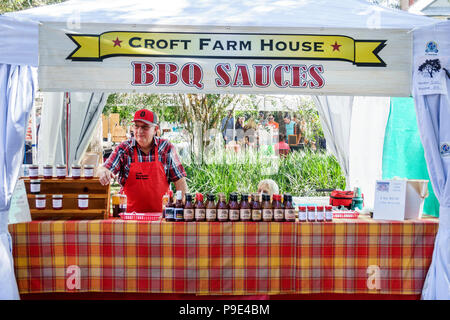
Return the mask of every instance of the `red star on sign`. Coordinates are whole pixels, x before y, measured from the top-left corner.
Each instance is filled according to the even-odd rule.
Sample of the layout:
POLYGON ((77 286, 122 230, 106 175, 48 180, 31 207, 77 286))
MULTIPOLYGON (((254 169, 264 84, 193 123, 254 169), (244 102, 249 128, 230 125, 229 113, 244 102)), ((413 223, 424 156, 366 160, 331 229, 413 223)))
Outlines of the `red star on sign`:
POLYGON ((341 45, 337 44, 337 41, 335 41, 335 44, 330 45, 333 47, 333 51, 340 51, 339 48, 341 45))
POLYGON ((117 40, 112 40, 114 43, 114 47, 118 46, 121 47, 121 44, 120 43, 124 41, 119 40, 117 36, 116 39, 117 40))

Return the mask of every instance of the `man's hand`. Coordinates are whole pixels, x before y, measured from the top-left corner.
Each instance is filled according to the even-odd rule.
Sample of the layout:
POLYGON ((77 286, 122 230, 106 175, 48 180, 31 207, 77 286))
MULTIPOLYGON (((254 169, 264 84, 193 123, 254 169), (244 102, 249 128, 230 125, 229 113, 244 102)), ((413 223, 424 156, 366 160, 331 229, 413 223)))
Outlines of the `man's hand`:
POLYGON ((98 168, 98 174, 100 182, 103 185, 107 185, 110 183, 111 179, 114 179, 115 177, 115 176, 111 171, 106 168, 102 166, 98 168))

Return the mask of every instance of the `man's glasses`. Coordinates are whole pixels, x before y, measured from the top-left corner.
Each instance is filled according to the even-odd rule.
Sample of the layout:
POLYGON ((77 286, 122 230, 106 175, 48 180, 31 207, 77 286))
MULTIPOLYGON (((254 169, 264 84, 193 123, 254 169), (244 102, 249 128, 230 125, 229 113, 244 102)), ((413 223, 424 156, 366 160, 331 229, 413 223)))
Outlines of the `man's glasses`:
POLYGON ((154 127, 155 126, 143 125, 141 126, 137 125, 133 125, 133 128, 136 132, 139 128, 140 129, 144 131, 148 131, 149 129, 154 127))

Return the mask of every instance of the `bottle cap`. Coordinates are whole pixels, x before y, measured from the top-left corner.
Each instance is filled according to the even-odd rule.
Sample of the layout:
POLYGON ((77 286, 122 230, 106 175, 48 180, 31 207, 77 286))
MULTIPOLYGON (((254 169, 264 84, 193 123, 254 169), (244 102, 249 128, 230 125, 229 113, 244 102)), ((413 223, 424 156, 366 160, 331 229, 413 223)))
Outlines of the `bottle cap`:
POLYGON ((186 198, 186 202, 191 202, 192 200, 192 195, 188 193, 187 192, 185 196, 186 198))

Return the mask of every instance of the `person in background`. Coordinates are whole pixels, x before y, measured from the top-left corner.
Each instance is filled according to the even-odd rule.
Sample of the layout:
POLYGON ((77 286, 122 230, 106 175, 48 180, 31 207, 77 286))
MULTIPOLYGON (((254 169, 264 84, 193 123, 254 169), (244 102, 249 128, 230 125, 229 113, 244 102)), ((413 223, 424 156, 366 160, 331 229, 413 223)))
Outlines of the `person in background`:
POLYGON ((245 117, 239 117, 237 122, 236 125, 236 134, 235 141, 241 141, 244 137, 244 128, 245 124, 244 123, 245 117))
POLYGON ((228 115, 222 120, 220 130, 221 128, 222 135, 226 144, 232 141, 233 139, 234 119, 234 118, 232 114, 232 110, 228 111, 228 115))
POLYGON ((290 148, 288 144, 285 142, 286 138, 286 135, 284 134, 280 134, 279 137, 279 141, 274 147, 275 153, 280 155, 281 156, 285 156, 290 152, 290 148))
POLYGON ((279 125, 278 123, 274 121, 274 117, 271 113, 268 118, 267 126, 271 126, 275 129, 279 129, 279 125))
POLYGON ((270 195, 272 199, 273 194, 278 194, 279 192, 279 188, 277 184, 274 180, 270 179, 264 179, 266 180, 261 180, 258 185, 258 193, 265 193, 270 195))
POLYGON ((294 135, 294 130, 295 122, 291 120, 290 115, 286 113, 284 117, 285 128, 286 142, 288 142, 288 139, 289 135, 294 135))
POLYGON ((262 112, 259 112, 258 125, 262 126, 262 127, 266 126, 268 122, 264 117, 264 112, 260 111, 262 112))

